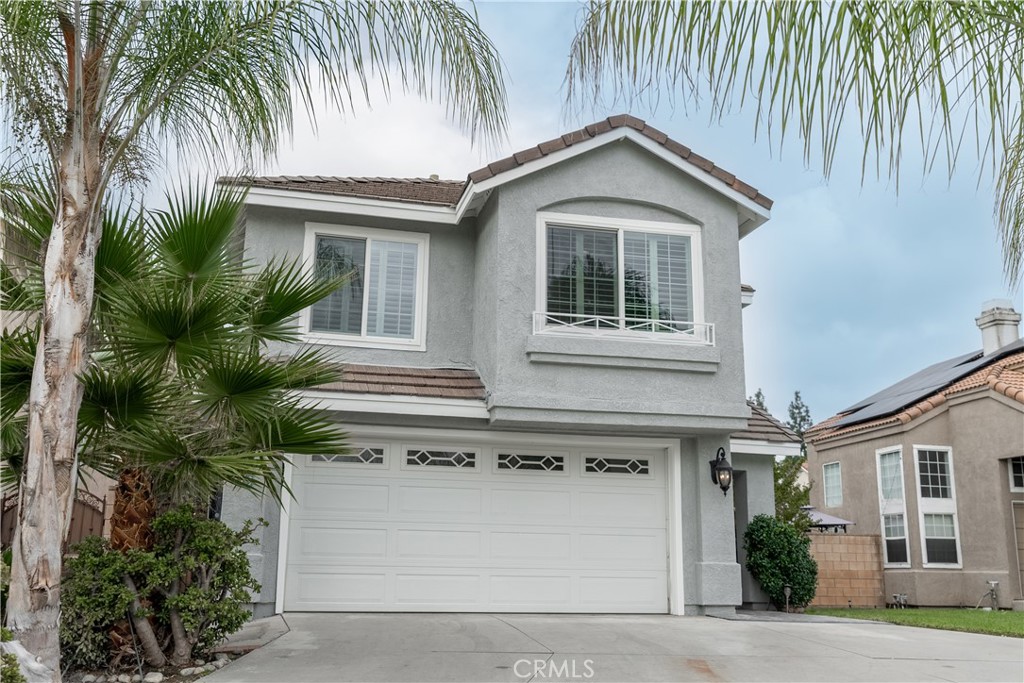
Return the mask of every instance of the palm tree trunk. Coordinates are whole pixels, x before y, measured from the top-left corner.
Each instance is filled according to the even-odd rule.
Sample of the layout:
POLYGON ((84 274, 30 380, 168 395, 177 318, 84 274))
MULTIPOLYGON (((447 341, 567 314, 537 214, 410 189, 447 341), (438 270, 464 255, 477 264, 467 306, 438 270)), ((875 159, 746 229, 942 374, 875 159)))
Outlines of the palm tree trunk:
POLYGON ((151 525, 156 515, 156 502, 153 492, 151 479, 142 468, 128 468, 120 473, 116 487, 111 518, 111 529, 110 542, 111 548, 122 552, 133 549, 146 550, 152 549, 154 540, 151 525))

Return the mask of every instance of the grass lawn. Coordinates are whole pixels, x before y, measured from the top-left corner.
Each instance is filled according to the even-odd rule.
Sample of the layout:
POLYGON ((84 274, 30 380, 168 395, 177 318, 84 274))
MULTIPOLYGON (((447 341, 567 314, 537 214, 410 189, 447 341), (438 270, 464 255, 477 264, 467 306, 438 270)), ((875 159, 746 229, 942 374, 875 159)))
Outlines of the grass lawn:
POLYGON ((898 610, 890 609, 835 609, 813 608, 806 611, 811 614, 881 621, 902 625, 1024 638, 1024 613, 1007 611, 987 611, 968 609, 955 609, 927 608, 898 610))

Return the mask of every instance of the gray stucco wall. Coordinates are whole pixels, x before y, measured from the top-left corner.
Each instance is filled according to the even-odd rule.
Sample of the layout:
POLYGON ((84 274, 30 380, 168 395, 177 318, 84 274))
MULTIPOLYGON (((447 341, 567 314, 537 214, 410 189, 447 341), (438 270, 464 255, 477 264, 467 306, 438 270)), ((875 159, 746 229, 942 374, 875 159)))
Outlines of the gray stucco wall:
POLYGON ((885 569, 886 595, 905 592, 913 604, 928 605, 973 606, 987 590, 986 580, 999 580, 1001 605, 1008 608, 1013 598, 1021 598, 1013 531, 1012 500, 1024 500, 1024 494, 1010 492, 1005 459, 1024 453, 1024 407, 991 391, 985 390, 953 399, 907 424, 816 444, 809 448, 808 462, 812 483, 811 504, 826 512, 855 522, 855 534, 881 534, 875 450, 902 445, 906 514, 911 567, 885 569), (914 445, 951 447, 957 515, 960 539, 962 568, 924 568, 914 461, 914 445), (821 483, 823 463, 841 463, 843 506, 825 508, 821 483))
POLYGON ((734 470, 743 473, 743 486, 735 491, 737 509, 743 512, 736 516, 736 538, 737 557, 741 570, 743 604, 760 608, 767 607, 769 600, 757 582, 744 567, 745 555, 743 548, 743 539, 749 520, 760 514, 775 515, 773 456, 734 453, 732 459, 734 470))
POLYGON ((534 427, 555 428, 561 425, 599 429, 611 424, 628 431, 650 433, 731 431, 745 426, 746 415, 740 310, 737 212, 734 204, 626 140, 503 185, 489 199, 499 207, 481 221, 481 249, 478 253, 477 278, 489 278, 497 296, 476 298, 478 353, 489 349, 485 341, 493 338, 498 352, 488 377, 494 423, 507 427, 520 423, 534 427), (537 215, 541 210, 589 216, 698 223, 702 231, 705 318, 716 327, 716 346, 710 347, 532 335, 532 315, 537 306, 537 215))

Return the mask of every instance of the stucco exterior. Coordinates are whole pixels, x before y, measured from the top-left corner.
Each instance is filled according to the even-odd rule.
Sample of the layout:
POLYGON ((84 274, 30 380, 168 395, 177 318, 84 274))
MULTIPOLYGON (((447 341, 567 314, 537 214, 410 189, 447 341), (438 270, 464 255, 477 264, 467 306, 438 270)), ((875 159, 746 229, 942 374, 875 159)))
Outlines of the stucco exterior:
MULTIPOLYGON (((745 400, 738 242, 743 221, 735 201, 629 140, 623 138, 491 188, 476 214, 453 224, 360 214, 356 209, 323 210, 271 207, 250 201, 244 227, 245 255, 253 262, 302 257, 307 224, 316 223, 430 234, 425 350, 330 346, 339 362, 432 368, 469 368, 478 373, 487 390, 483 414, 392 414, 367 410, 338 410, 333 414, 348 427, 392 425, 453 430, 498 430, 536 434, 579 435, 609 434, 670 439, 678 500, 670 503, 671 529, 678 529, 678 557, 682 579, 682 604, 672 606, 673 613, 701 614, 732 610, 743 602, 760 603, 763 598, 748 577, 741 578, 734 511, 736 490, 725 494, 709 481, 708 462, 719 448, 730 449, 730 434, 745 427, 750 413, 745 400), (702 301, 705 320, 714 325, 714 344, 675 344, 534 334, 534 313, 537 307, 538 216, 545 212, 698 226, 701 235, 702 301)), ((233 525, 257 516, 269 520, 258 548, 250 549, 253 571, 263 586, 255 600, 258 613, 272 612, 279 601, 281 514, 273 502, 230 490, 225 495, 223 518, 233 525)), ((743 472, 744 519, 774 510, 771 454, 736 455, 735 468, 743 472)))
POLYGON ((833 439, 812 440, 808 454, 812 505, 823 511, 855 522, 854 534, 881 534, 876 452, 901 448, 909 551, 909 567, 885 567, 885 595, 888 600, 894 594, 907 594, 910 604, 932 606, 975 606, 988 589, 987 581, 999 581, 999 606, 1006 608, 1022 597, 1013 521, 1012 501, 1024 501, 1024 493, 1010 491, 1007 459, 1024 453, 1024 405, 986 387, 948 399, 944 404, 902 425, 883 427, 833 439), (951 448, 961 567, 925 567, 922 546, 920 493, 915 466, 915 447, 925 446, 951 448), (842 478, 842 506, 825 506, 822 465, 839 462, 842 478))

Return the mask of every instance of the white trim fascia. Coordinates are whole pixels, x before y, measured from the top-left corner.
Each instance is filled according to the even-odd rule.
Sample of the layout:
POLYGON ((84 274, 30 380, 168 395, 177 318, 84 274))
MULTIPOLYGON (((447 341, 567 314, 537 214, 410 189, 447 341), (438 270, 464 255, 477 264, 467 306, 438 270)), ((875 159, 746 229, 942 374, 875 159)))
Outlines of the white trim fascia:
POLYGON ((685 613, 685 598, 683 560, 684 554, 682 524, 681 445, 679 441, 675 441, 666 449, 665 458, 666 463, 665 470, 668 481, 667 521, 668 543, 668 580, 669 614, 681 616, 685 613))
POLYGON ((365 413, 374 413, 482 419, 489 419, 490 413, 483 401, 468 399, 456 399, 429 397, 342 392, 325 390, 306 389, 301 391, 300 395, 314 404, 317 408, 330 411, 365 413))
POLYGON ((761 206, 745 195, 729 187, 713 176, 683 159, 660 144, 637 131, 629 128, 618 128, 582 142, 572 145, 525 164, 503 172, 466 188, 463 198, 467 207, 471 200, 466 201, 469 195, 488 191, 505 183, 510 182, 614 142, 627 139, 643 148, 709 188, 725 196, 750 213, 756 227, 770 219, 770 211, 761 206))
POLYGON ((382 218, 453 225, 458 223, 456 208, 407 202, 379 200, 340 195, 330 195, 308 192, 254 187, 249 189, 245 202, 247 205, 349 214, 382 218))
POLYGON ((282 502, 279 520, 277 551, 277 570, 275 600, 275 614, 283 614, 284 606, 284 597, 286 582, 287 561, 290 524, 290 506, 292 497, 286 492, 291 489, 293 470, 291 462, 286 460, 283 475, 288 489, 282 492, 282 502))
POLYGON ((730 452, 744 454, 788 457, 789 456, 797 456, 801 454, 800 443, 790 443, 772 442, 765 440, 735 439, 730 439, 730 452))

